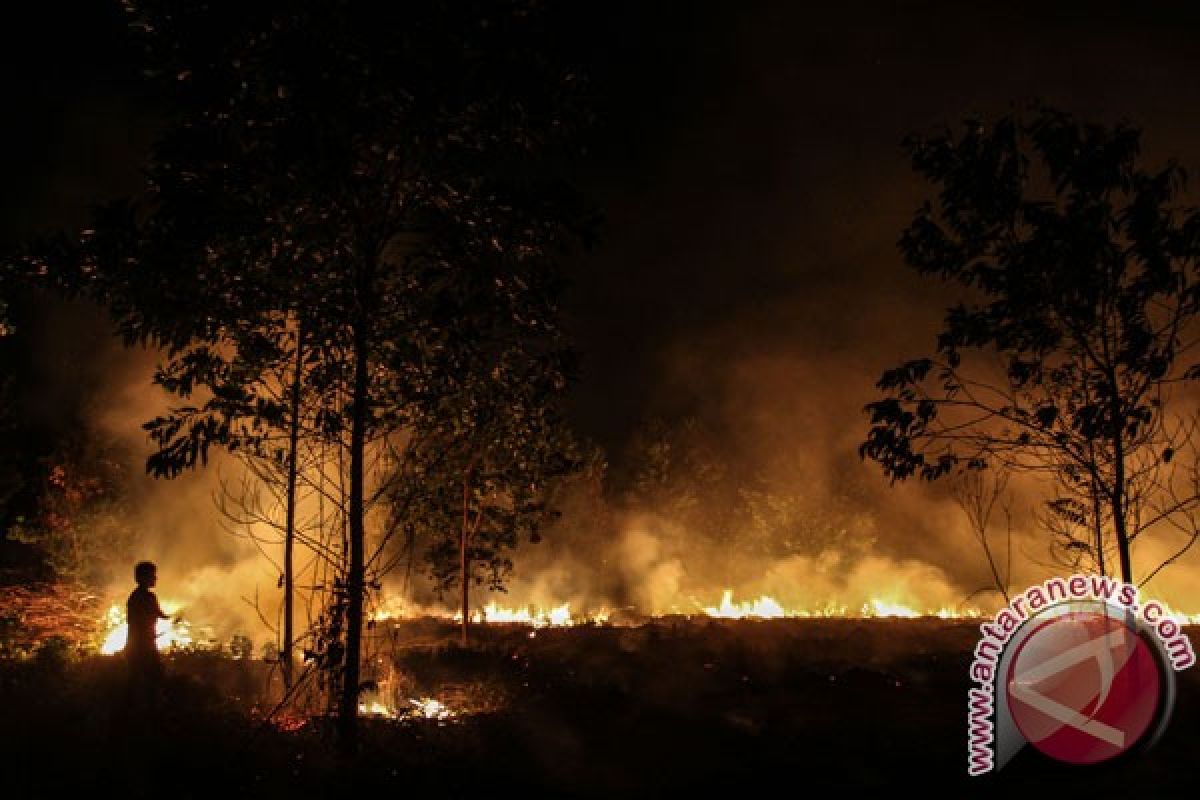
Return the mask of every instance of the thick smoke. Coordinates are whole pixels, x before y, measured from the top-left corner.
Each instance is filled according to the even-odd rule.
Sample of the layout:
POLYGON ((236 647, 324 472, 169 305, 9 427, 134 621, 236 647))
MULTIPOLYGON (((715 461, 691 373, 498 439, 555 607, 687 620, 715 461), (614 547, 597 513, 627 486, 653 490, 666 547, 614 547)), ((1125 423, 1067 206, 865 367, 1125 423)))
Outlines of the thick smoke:
MULTIPOLYGON (((985 559, 963 513, 942 485, 889 484, 872 465, 860 463, 856 451, 865 424, 857 410, 871 395, 871 359, 848 361, 835 354, 772 353, 765 350, 698 365, 680 362, 664 373, 671 381, 711 379, 703 413, 722 447, 711 454, 735 478, 747 476, 793 502, 785 530, 766 530, 768 541, 799 531, 814 538, 787 553, 747 546, 760 542, 736 527, 750 524, 746 517, 726 514, 727 495, 690 494, 696 505, 678 514, 646 497, 614 489, 614 467, 582 475, 559 494, 556 504, 561 513, 540 544, 521 544, 506 594, 474 590, 474 604, 548 608, 569 602, 573 613, 603 610, 632 614, 695 614, 720 603, 724 590, 733 590, 735 603, 769 596, 788 609, 851 614, 876 610, 872 603, 897 604, 922 611, 988 609, 999 603, 985 559), (730 528, 692 530, 688 521, 723 520, 730 528)), ((223 641, 235 633, 249 634, 259 644, 274 638, 266 625, 279 623, 278 546, 255 547, 216 507, 222 484, 240 479, 239 463, 217 454, 208 467, 168 481, 139 474, 150 445, 140 424, 167 409, 171 399, 150 385, 157 353, 123 349, 114 341, 103 368, 113 378, 94 392, 87 406, 93 437, 118 443, 129 459, 130 525, 137 534, 128 563, 147 557, 160 565, 160 596, 182 607, 185 618, 223 641)), ((1012 587, 1018 589, 1056 571, 1033 517, 1037 488, 1016 481, 1013 488, 1012 587)), ((1174 606, 1192 610, 1198 573, 1193 560, 1185 559, 1156 578, 1150 589, 1174 606)), ((386 582, 385 592, 424 608, 453 606, 455 597, 437 598, 418 566, 408 581, 404 564, 386 582)), ((1149 539, 1137 551, 1139 567, 1155 565, 1170 553, 1170 541, 1149 539)), ((117 574, 105 591, 110 602, 120 602, 130 587, 130 576, 117 574)), ((993 547, 1005 548, 1003 520, 992 532, 993 547)), ((257 530, 265 541, 274 534, 257 530)))
MULTIPOLYGON (((152 375, 160 356, 152 350, 124 349, 115 338, 99 355, 109 379, 92 393, 86 404, 91 436, 126 456, 128 526, 133 532, 133 542, 127 553, 128 571, 113 574, 103 592, 108 603, 121 603, 133 587, 132 564, 145 558, 159 565, 159 595, 165 604, 180 608, 183 618, 195 626, 198 635, 210 634, 223 642, 236 633, 250 635, 259 643, 271 638, 262 619, 278 625, 278 571, 259 549, 217 509, 223 483, 239 479, 240 466, 216 452, 207 467, 167 480, 146 476, 143 466, 152 446, 141 424, 166 411, 174 399, 152 385, 152 375)), ((278 560, 278 551, 269 554, 278 560)))

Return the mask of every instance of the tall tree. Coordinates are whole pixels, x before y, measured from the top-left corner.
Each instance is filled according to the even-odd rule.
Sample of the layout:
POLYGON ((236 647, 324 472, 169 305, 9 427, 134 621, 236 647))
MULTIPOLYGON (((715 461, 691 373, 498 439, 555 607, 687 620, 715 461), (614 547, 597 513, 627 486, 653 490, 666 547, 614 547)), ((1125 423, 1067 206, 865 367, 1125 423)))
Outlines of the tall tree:
POLYGON ((884 396, 866 407, 873 423, 860 454, 878 462, 890 477, 933 480, 954 472, 996 466, 1044 475, 1052 488, 1048 511, 1082 530, 1070 542, 1105 571, 1114 552, 1122 580, 1134 580, 1132 543, 1151 529, 1175 530, 1184 536, 1177 556, 1197 540, 1200 494, 1194 446, 1195 417, 1188 400, 1198 374, 1193 347, 1200 341, 1200 213, 1183 205, 1184 172, 1174 161, 1152 171, 1139 165, 1140 131, 1132 126, 1082 123, 1061 112, 1039 108, 1028 119, 1013 114, 988 125, 972 119, 960 131, 908 141, 914 169, 938 187, 937 197, 920 208, 899 242, 906 262, 917 271, 962 286, 966 298, 948 310, 934 353, 886 371, 877 384, 884 396))
POLYGON ((367 509, 382 490, 369 486, 370 453, 410 434, 418 415, 463 404, 444 400, 478 379, 480 340, 503 340, 514 325, 536 336, 549 316, 521 316, 522 308, 545 304, 559 246, 572 238, 580 209, 557 176, 555 159, 581 120, 576 77, 546 55, 554 51, 536 2, 395 4, 186 2, 139 0, 128 4, 135 27, 144 33, 151 64, 170 83, 179 109, 154 153, 145 201, 105 208, 77 254, 71 247, 54 248, 43 260, 107 299, 128 339, 162 345, 170 357, 156 381, 179 396, 199 399, 148 425, 159 447, 149 469, 168 477, 204 462, 212 445, 273 457, 279 442, 311 434, 347 452, 346 542, 343 593, 344 644, 339 709, 341 742, 355 747, 364 597, 368 584, 367 509), (315 410, 299 432, 287 396, 265 390, 274 376, 302 362, 300 391, 315 410), (457 325, 457 314, 470 307, 471 326, 457 325))

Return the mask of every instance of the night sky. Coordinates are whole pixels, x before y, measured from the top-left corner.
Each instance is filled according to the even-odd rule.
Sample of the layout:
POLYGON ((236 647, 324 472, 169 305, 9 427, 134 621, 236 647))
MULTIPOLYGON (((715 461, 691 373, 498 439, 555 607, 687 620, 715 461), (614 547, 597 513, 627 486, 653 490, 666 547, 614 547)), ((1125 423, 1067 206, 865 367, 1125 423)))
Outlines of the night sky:
MULTIPOLYGON (((1156 2, 1154 12, 1125 3, 1006 3, 994 5, 938 3, 859 3, 855 4, 574 2, 563 5, 563 43, 583 61, 594 88, 599 119, 578 178, 608 219, 598 248, 573 264, 568 319, 585 362, 572 409, 579 428, 616 452, 639 418, 697 414, 731 450, 762 454, 757 444, 776 428, 832 426, 841 432, 834 445, 848 459, 865 426, 858 411, 879 368, 922 348, 939 315, 939 291, 905 272, 894 243, 925 189, 910 173, 900 143, 906 134, 954 123, 970 113, 997 114, 1036 98, 1086 117, 1109 121, 1124 117, 1145 126, 1148 155, 1200 162, 1200 48, 1196 47, 1200 5, 1156 2)), ((0 163, 3 191, 0 238, 8 245, 33 232, 81 224, 88 203, 138 189, 138 163, 153 137, 157 106, 139 82, 136 54, 124 38, 118 3, 29 3, 26 20, 5 23, 0 53, 5 115, 0 163)))

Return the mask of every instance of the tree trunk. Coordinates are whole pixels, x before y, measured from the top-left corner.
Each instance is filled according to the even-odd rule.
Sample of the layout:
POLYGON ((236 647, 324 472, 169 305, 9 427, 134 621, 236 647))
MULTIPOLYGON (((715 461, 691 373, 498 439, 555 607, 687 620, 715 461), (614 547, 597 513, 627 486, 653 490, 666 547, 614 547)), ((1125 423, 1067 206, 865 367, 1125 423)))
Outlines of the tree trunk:
POLYGON ((1115 448, 1114 488, 1112 498, 1112 505, 1114 520, 1114 529, 1117 545, 1122 581, 1126 583, 1133 583, 1130 545, 1125 517, 1124 491, 1125 475, 1123 444, 1118 437, 1115 448))
POLYGON ((460 537, 460 571, 462 620, 461 621, 461 644, 465 646, 468 642, 469 614, 469 564, 468 551, 470 527, 469 522, 469 501, 470 467, 463 481, 463 512, 460 537))
POLYGON ((1125 516, 1126 509, 1125 498, 1126 467, 1123 436, 1125 428, 1115 370, 1109 368, 1108 375, 1112 389, 1110 403, 1114 463, 1113 488, 1111 502, 1114 520, 1114 531, 1116 539, 1122 582, 1133 583, 1130 544, 1125 516))
POLYGON ((303 350, 302 346, 303 332, 298 326, 296 344, 295 368, 291 390, 289 444, 287 482, 285 543, 284 550, 284 605, 283 638, 280 660, 285 688, 292 688, 294 633, 293 623, 294 613, 294 555, 296 500, 296 488, 298 468, 298 446, 300 423, 300 406, 303 363, 303 350))
POLYGON ((364 455, 368 414, 368 378, 366 322, 360 318, 355 328, 354 355, 355 367, 352 410, 349 516, 349 566, 346 586, 347 594, 346 658, 339 719, 339 738, 343 753, 354 753, 357 747, 361 646, 365 586, 364 455))
POLYGON ((1107 571, 1104 552, 1104 541, 1102 523, 1101 489, 1094 478, 1092 484, 1093 516, 1097 568, 1101 576, 1107 576, 1107 571))

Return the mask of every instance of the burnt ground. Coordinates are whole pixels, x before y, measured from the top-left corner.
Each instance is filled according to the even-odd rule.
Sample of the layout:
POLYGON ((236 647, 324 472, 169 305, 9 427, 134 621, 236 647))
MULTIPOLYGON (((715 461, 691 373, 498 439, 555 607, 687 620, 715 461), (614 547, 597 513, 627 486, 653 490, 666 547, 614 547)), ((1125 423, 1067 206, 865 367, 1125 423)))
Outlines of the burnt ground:
POLYGON ((197 653, 172 657, 167 707, 153 721, 127 715, 122 701, 120 660, 100 657, 76 659, 49 648, 33 659, 0 662, 0 748, 5 796, 38 797, 103 790, 122 796, 330 797, 370 792, 434 792, 443 797, 517 792, 531 796, 611 797, 734 794, 774 788, 801 792, 818 787, 946 790, 952 797, 1092 789, 1148 796, 1183 795, 1194 783, 1200 729, 1200 671, 1181 673, 1176 713, 1164 738, 1151 751, 1100 766, 1072 767, 1051 762, 1028 748, 997 775, 972 779, 965 776, 967 666, 976 635, 973 625, 932 620, 806 620, 747 622, 676 620, 631 627, 548 629, 499 628, 482 631, 469 650, 451 645, 452 632, 432 622, 379 632, 381 655, 373 662, 382 675, 394 663, 398 696, 433 693, 472 712, 447 722, 366 720, 362 753, 352 761, 341 761, 319 722, 290 733, 262 723, 246 710, 263 699, 265 665, 197 653))

